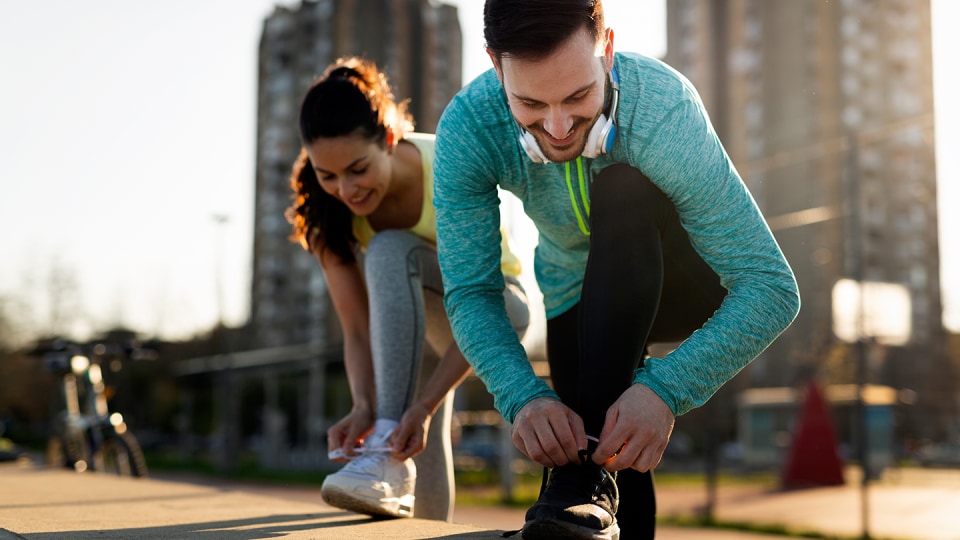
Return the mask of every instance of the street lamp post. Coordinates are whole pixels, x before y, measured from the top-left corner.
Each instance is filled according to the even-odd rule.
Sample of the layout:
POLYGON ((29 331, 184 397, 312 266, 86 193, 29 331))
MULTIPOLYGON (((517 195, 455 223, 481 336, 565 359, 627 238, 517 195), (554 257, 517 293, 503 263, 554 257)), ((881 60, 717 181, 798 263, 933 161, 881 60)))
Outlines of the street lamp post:
POLYGON ((856 310, 855 327, 856 373, 856 454, 861 467, 860 498, 861 539, 870 540, 869 521, 869 446, 865 405, 863 395, 866 382, 866 359, 864 339, 864 300, 865 296, 862 286, 864 279, 862 258, 861 225, 861 199, 860 188, 858 136, 855 132, 848 136, 848 161, 847 188, 848 194, 847 203, 849 207, 847 211, 850 247, 850 275, 860 285, 856 310))
MULTIPOLYGON (((862 539, 870 540, 869 516, 869 483, 873 474, 870 459, 870 443, 865 394, 869 380, 868 346, 881 343, 900 345, 907 343, 911 332, 911 307, 910 294, 902 284, 866 281, 863 259, 863 202, 861 195, 859 152, 862 135, 854 132, 848 136, 847 204, 849 253, 849 272, 857 290, 853 318, 849 323, 853 332, 837 332, 839 338, 844 339, 840 334, 847 334, 846 340, 854 344, 855 350, 857 458, 861 466, 861 479, 860 486, 862 539)), ((849 284, 841 280, 835 288, 849 284)), ((893 131, 884 130, 883 136, 889 136, 893 131)), ((843 302, 835 302, 835 315, 839 305, 843 302)))
POLYGON ((221 403, 220 412, 220 437, 219 460, 218 467, 223 471, 232 472, 236 469, 237 455, 236 450, 239 436, 236 391, 231 359, 228 355, 228 347, 226 329, 224 323, 223 262, 224 246, 224 234, 226 226, 230 219, 228 215, 222 214, 215 214, 211 217, 217 226, 216 262, 215 274, 218 324, 216 329, 218 353, 223 358, 223 367, 219 376, 220 398, 221 403))
POLYGON ((230 220, 230 216, 223 214, 215 214, 211 217, 217 226, 215 273, 218 327, 223 331, 224 321, 224 293, 223 289, 224 251, 224 235, 226 226, 230 220))

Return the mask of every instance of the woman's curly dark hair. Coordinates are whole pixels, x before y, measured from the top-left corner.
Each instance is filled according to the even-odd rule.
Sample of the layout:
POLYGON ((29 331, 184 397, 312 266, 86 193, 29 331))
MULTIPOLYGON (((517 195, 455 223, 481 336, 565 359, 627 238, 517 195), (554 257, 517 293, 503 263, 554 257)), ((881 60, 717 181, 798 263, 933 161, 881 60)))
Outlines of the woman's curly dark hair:
MULTIPOLYGON (((413 129, 413 120, 407 109, 407 101, 397 103, 388 83, 386 75, 378 70, 374 62, 356 57, 345 57, 329 66, 322 77, 315 81, 304 96, 299 112, 299 129, 302 146, 307 146, 319 139, 351 135, 356 133, 384 147, 388 131, 392 131, 397 141, 413 129)), ((342 203, 322 190, 305 150, 301 149, 292 169, 290 184, 293 194, 293 203, 286 211, 286 218, 294 227, 290 239, 298 242, 307 250, 314 251, 318 246, 331 251, 346 261, 356 260, 353 249, 356 242, 352 229, 352 212, 342 203)))

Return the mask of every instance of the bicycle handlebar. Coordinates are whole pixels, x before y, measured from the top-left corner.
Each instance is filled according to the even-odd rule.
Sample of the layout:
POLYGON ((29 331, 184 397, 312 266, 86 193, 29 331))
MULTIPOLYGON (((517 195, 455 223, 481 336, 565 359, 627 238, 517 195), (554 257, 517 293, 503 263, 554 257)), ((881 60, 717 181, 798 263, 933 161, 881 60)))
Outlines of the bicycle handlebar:
POLYGON ((104 359, 115 358, 134 360, 152 360, 157 358, 158 352, 156 348, 146 345, 135 339, 116 342, 95 341, 83 343, 58 338, 46 343, 38 343, 32 349, 28 350, 26 355, 43 359, 45 368, 49 371, 61 373, 71 371, 71 359, 75 356, 86 356, 90 363, 101 363, 104 359))

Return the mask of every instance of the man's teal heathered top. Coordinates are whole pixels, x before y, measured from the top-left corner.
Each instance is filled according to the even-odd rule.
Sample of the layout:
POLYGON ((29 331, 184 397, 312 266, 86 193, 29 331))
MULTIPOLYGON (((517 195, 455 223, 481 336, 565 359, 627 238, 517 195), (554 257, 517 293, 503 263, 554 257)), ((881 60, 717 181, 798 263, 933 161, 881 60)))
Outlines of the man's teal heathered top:
MULTIPOLYGON (((720 277, 729 294, 705 325, 664 358, 648 358, 633 380, 650 387, 678 416, 704 403, 713 393, 751 361, 792 322, 800 306, 795 278, 757 207, 719 141, 695 88, 675 70, 652 58, 619 52, 614 59, 621 86, 615 143, 610 154, 584 160, 588 178, 615 162, 630 164, 648 176, 673 202, 695 249, 720 277)), ((495 398, 495 406, 509 422, 530 399, 558 396, 534 373, 504 310, 501 290, 498 186, 516 195, 540 232, 535 257, 535 273, 549 319, 578 303, 589 249, 589 238, 581 232, 566 181, 563 163, 537 164, 528 158, 518 141, 519 128, 510 113, 501 84, 492 68, 460 91, 445 110, 437 129, 434 194, 440 263, 445 287, 445 304, 457 342, 470 364, 495 398)))

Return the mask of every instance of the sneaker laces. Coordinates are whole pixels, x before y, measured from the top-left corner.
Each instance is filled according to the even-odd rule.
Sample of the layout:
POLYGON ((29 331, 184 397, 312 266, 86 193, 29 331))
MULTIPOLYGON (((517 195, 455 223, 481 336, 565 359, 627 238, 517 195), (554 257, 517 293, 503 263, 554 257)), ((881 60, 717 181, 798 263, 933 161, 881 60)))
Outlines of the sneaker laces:
POLYGON ((615 480, 615 474, 607 471, 601 466, 588 462, 592 454, 592 450, 580 450, 578 453, 581 463, 572 467, 579 467, 575 470, 567 469, 550 471, 542 484, 545 490, 552 489, 554 493, 583 493, 592 498, 598 497, 597 488, 605 483, 608 476, 615 480))
POLYGON ((393 450, 392 447, 384 445, 372 446, 359 445, 354 447, 354 455, 348 455, 340 448, 336 448, 328 453, 328 459, 332 461, 338 459, 350 462, 360 458, 363 454, 378 453, 389 453, 393 450))
MULTIPOLYGON (((594 488, 603 481, 602 477, 606 476, 615 481, 616 473, 612 473, 597 465, 599 476, 583 474, 554 474, 550 468, 544 466, 538 498, 539 502, 548 486, 552 485, 557 490, 571 490, 578 493, 583 488, 594 488)), ((578 450, 578 455, 580 462, 580 466, 587 466, 592 454, 599 442, 596 438, 588 436, 588 448, 578 450)), ((504 532, 501 536, 505 538, 514 536, 523 530, 518 529, 504 532)), ((608 509, 615 515, 616 507, 608 509)))
POLYGON ((355 461, 368 454, 375 454, 390 453, 394 449, 387 444, 394 430, 389 430, 382 435, 375 433, 371 434, 361 445, 353 446, 354 455, 348 455, 340 448, 336 448, 328 452, 328 459, 332 460, 339 459, 345 460, 351 462, 355 461))
POLYGON ((379 465, 388 454, 389 449, 373 449, 361 448, 358 455, 350 457, 348 463, 344 466, 343 470, 364 474, 374 475, 375 476, 379 474, 379 465))

